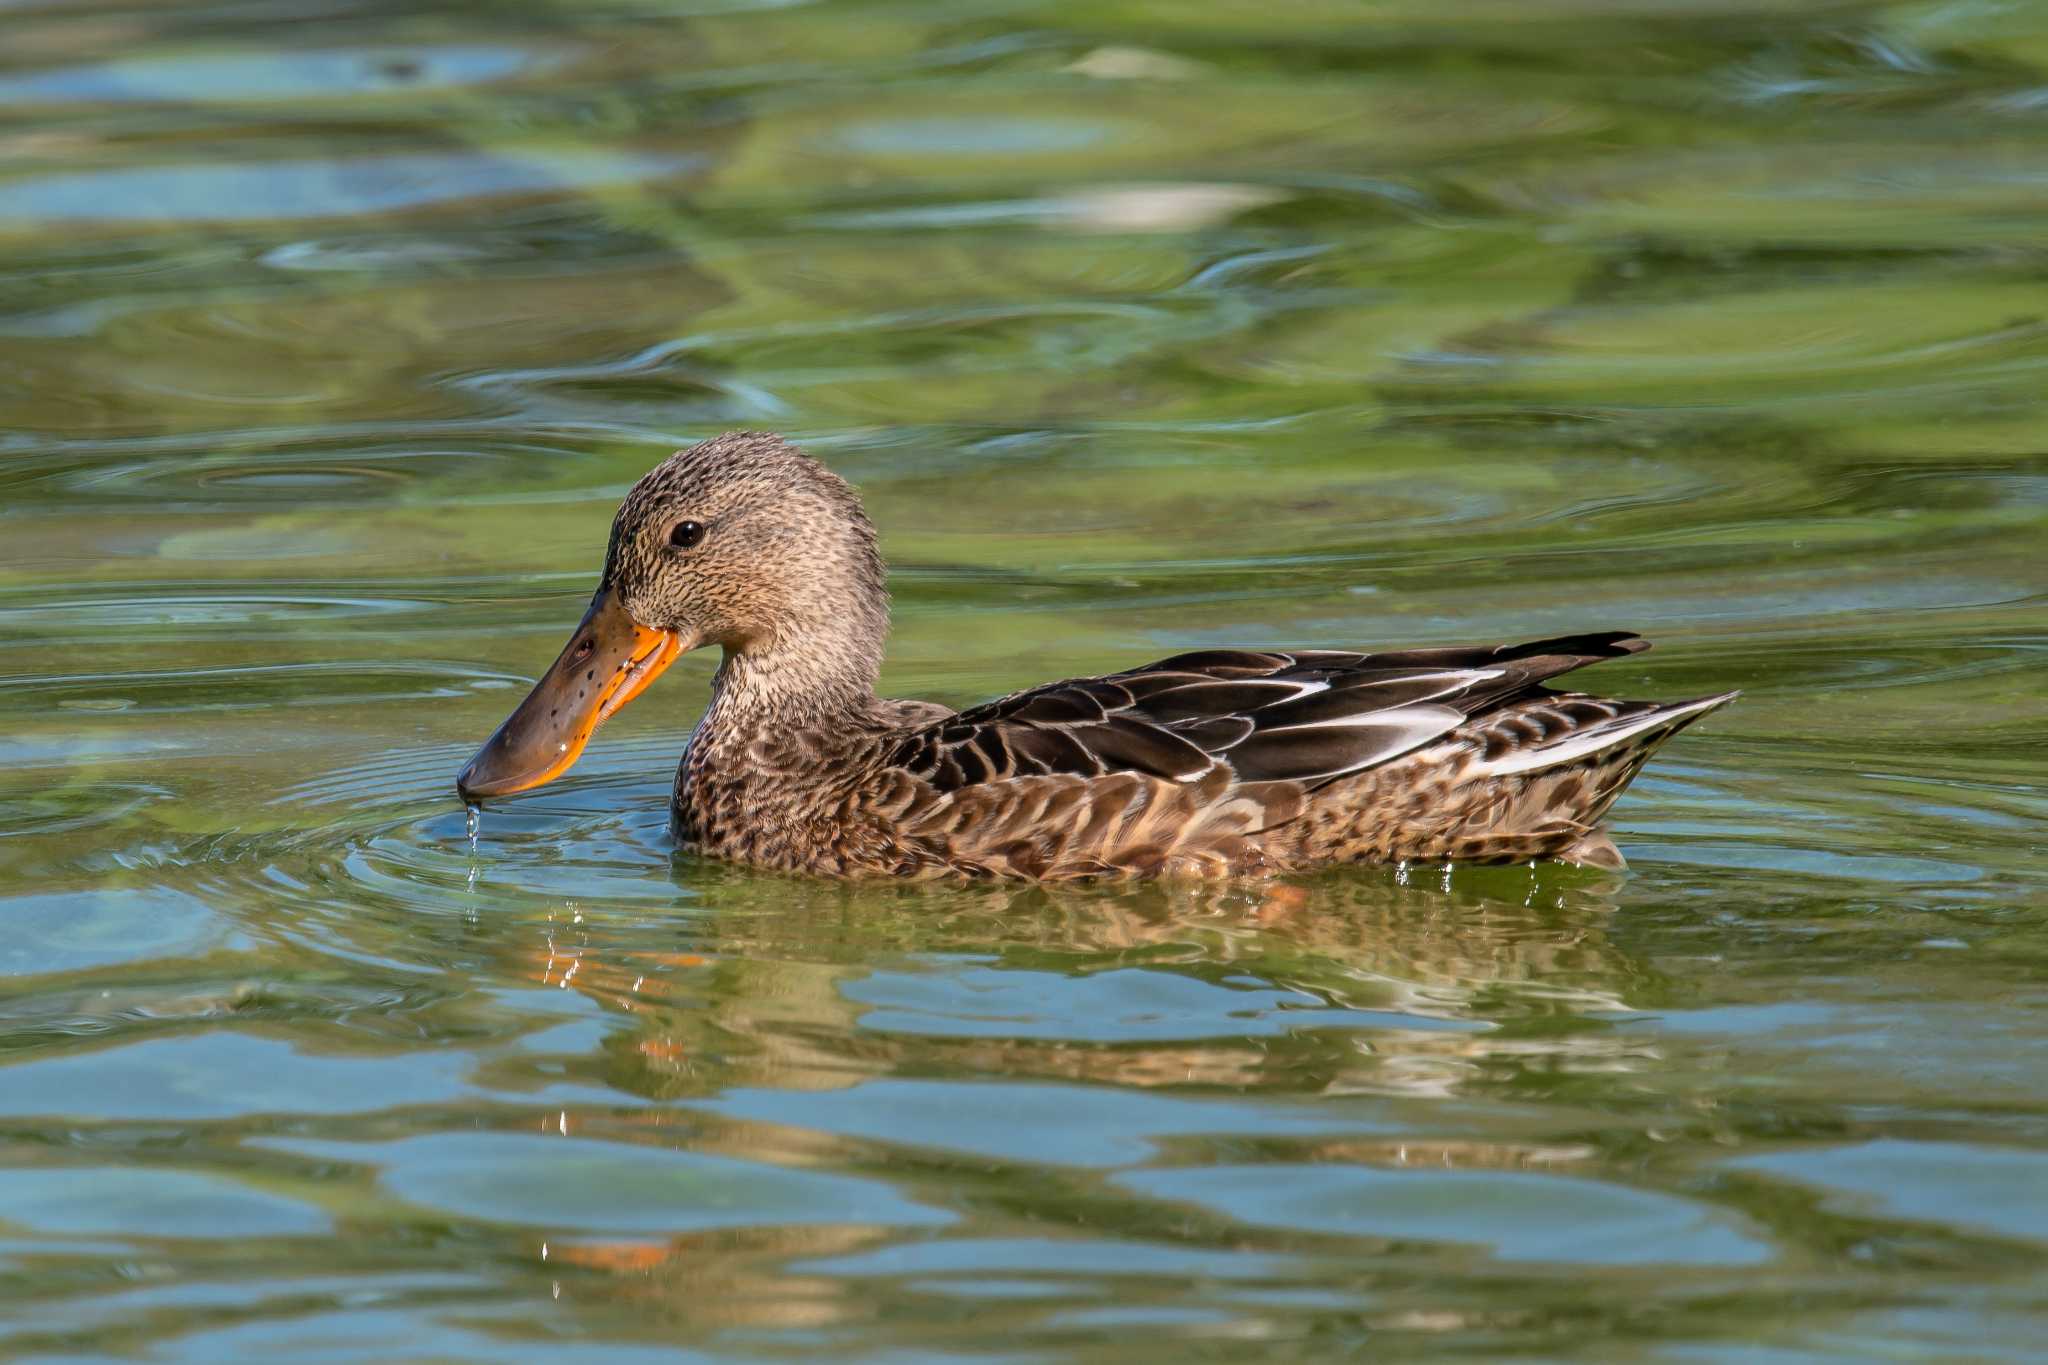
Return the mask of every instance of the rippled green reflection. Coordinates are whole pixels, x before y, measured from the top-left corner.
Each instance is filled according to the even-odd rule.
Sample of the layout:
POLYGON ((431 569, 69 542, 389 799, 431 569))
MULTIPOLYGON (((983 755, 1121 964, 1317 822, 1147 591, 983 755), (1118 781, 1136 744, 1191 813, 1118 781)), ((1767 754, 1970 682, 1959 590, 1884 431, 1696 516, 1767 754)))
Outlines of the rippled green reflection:
POLYGON ((1658 3, 600 4, 10 7, 0 21, 0 1353, 39 1358, 472 1360, 1565 1358, 2032 1359, 2048 1257, 2048 921, 2041 909, 2048 302, 2041 283, 2048 14, 2029 5, 1658 3), (1096 890, 843 888, 677 859, 663 806, 710 665, 685 660, 557 786, 489 811, 473 849, 450 783, 581 612, 616 498, 674 445, 735 425, 785 430, 864 487, 896 570, 891 689, 958 702, 1206 644, 1398 645, 1633 627, 1660 647, 1595 675, 1615 694, 1745 696, 1671 749, 1618 810, 1625 879, 1530 868, 1347 872, 1273 886, 1096 890))

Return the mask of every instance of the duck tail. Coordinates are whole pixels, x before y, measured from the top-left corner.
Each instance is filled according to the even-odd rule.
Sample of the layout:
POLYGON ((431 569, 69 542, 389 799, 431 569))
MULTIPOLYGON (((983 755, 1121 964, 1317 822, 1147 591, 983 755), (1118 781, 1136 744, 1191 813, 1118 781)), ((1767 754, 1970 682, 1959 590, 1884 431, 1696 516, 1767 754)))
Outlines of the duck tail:
POLYGON ((1681 730, 1740 696, 1739 690, 1680 702, 1609 702, 1615 714, 1588 724, 1571 726, 1536 743, 1511 746, 1493 758, 1480 760, 1472 775, 1490 777, 1530 774, 1629 754, 1642 760, 1681 730))

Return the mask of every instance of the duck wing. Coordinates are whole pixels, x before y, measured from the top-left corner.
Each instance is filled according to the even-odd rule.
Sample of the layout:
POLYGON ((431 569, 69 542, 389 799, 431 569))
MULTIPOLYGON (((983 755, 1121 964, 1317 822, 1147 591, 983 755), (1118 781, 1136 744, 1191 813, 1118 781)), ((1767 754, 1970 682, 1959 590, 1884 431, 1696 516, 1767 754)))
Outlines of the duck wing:
POLYGON ((1228 774, 1226 785, 1285 782, 1308 790, 1396 759, 1497 708, 1537 694, 1544 680, 1597 661, 1641 652, 1649 643, 1629 632, 1609 632, 1489 647, 1445 647, 1386 652, 1208 650, 1185 653, 1116 674, 1050 683, 954 714, 905 736, 889 763, 941 792, 1022 777, 1065 776, 1097 779, 1124 773, 1189 784, 1228 774))
POLYGON ((951 868, 1050 880, 1169 872, 1213 875, 1257 869, 1264 858, 1256 835, 1300 816, 1315 788, 1398 758, 1508 704, 1547 694, 1542 680, 1595 661, 1639 652, 1647 643, 1628 633, 1609 633, 1490 647, 1462 647, 1386 652, 1208 650, 1182 654, 1124 673, 1051 683, 928 723, 903 736, 887 760, 893 779, 876 812, 951 868))

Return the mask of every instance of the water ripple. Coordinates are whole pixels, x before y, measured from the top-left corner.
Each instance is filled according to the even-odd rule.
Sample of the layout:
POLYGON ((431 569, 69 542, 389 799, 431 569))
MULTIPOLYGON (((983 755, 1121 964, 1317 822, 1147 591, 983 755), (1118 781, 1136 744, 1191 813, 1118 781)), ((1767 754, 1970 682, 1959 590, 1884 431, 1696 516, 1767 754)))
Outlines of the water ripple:
POLYGON ((119 104, 157 102, 309 101, 340 96, 438 90, 490 82, 560 62, 567 55, 511 46, 450 45, 442 46, 345 48, 132 58, 94 65, 43 70, 0 76, 0 104, 119 104))
POLYGON ((96 223, 150 221, 217 222, 245 219, 277 220, 356 215, 368 211, 395 211, 454 201, 546 194, 674 178, 701 166, 701 158, 684 154, 614 154, 561 157, 538 151, 522 155, 509 149, 491 154, 411 154, 346 159, 314 158, 256 163, 150 166, 18 177, 0 183, 0 221, 96 223))

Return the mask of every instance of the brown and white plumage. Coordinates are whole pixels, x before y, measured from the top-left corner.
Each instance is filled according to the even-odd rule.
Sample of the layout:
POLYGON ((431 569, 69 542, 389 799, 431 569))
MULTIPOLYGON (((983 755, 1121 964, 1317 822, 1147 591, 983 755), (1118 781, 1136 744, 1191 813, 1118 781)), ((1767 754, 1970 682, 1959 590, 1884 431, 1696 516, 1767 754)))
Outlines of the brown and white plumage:
POLYGON ((678 837, 691 848, 757 865, 845 876, 972 874, 1052 880, 1116 876, 1261 874, 1347 862, 1561 858, 1614 868, 1622 859, 1597 824, 1655 747, 1735 694, 1677 703, 1621 701, 1549 689, 1547 680, 1590 663, 1641 652, 1648 642, 1621 631, 1506 645, 1383 652, 1200 650, 1120 673, 1050 683, 963 711, 873 695, 887 613, 871 528, 847 485, 774 436, 740 432, 678 453, 635 487, 616 520, 603 585, 562 659, 463 774, 464 795, 487 796, 539 784, 564 769, 594 727, 682 649, 715 642, 725 649, 711 704, 678 773, 673 810, 678 837))

